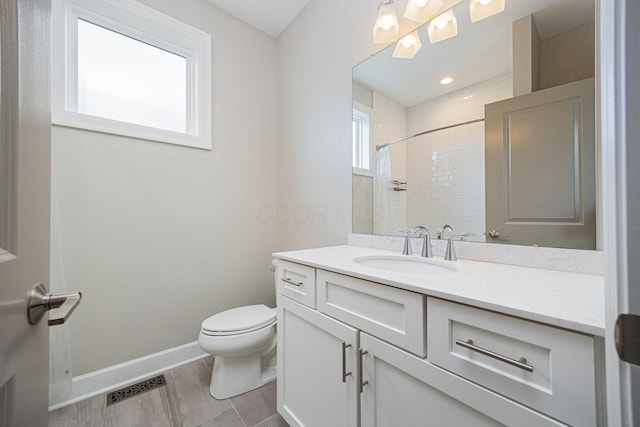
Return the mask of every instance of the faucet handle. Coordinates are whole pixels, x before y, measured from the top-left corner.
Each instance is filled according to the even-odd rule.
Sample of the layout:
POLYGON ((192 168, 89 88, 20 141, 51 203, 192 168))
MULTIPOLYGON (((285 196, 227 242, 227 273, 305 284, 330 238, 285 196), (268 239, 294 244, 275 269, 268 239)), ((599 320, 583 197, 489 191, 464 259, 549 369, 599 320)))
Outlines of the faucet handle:
POLYGON ((457 261, 457 258, 454 246, 452 237, 450 237, 447 241, 447 245, 445 253, 444 260, 451 261, 457 261))
POLYGON ((447 240, 447 247, 445 253, 444 259, 448 261, 456 261, 457 257, 455 251, 453 240, 454 235, 455 235, 453 227, 447 224, 442 227, 442 237, 444 237, 445 232, 447 229, 451 231, 451 235, 447 240))
POLYGON ((405 255, 412 255, 413 253, 411 245, 411 237, 409 232, 405 233, 405 237, 402 254, 405 255))
POLYGON ((433 253, 430 234, 428 232, 424 234, 424 238, 421 256, 424 257, 428 258, 432 258, 433 257, 433 253))

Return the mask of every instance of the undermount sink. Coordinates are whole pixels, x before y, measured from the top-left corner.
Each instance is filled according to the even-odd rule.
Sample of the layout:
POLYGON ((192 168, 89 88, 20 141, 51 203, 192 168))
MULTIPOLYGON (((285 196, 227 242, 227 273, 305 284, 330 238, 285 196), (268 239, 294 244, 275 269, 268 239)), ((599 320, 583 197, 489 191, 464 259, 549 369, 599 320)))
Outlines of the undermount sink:
POLYGON ((443 274, 457 272, 456 266, 442 264, 442 263, 425 258, 421 258, 406 256, 365 256, 365 257, 354 258, 354 262, 362 266, 383 270, 395 272, 419 274, 443 274))

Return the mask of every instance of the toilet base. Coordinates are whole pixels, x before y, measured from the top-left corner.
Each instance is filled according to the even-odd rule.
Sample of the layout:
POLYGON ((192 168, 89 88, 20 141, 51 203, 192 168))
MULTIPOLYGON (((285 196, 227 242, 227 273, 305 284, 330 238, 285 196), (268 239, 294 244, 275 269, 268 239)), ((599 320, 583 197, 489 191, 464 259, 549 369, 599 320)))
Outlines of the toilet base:
POLYGON ((269 359, 264 359, 259 352, 250 355, 229 357, 219 356, 215 356, 210 389, 210 395, 217 399, 226 399, 244 393, 262 386, 274 380, 276 376, 276 368, 275 363, 270 363, 269 359))

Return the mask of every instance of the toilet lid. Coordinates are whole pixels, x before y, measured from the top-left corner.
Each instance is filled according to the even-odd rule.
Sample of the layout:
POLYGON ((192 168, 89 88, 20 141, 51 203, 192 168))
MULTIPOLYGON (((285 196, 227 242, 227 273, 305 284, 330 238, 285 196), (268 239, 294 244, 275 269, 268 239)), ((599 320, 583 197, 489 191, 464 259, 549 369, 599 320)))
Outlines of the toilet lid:
POLYGON ((202 330, 211 333, 240 332, 258 329, 274 322, 276 318, 276 310, 261 304, 240 307, 224 311, 208 318, 202 322, 202 330))

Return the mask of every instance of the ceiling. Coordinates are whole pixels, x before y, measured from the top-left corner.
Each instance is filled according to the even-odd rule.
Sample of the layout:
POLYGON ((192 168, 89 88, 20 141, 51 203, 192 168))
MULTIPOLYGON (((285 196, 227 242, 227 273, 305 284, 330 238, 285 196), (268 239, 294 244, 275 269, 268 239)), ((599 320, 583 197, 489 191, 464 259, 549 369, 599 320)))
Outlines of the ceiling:
MULTIPOLYGON (((472 24, 469 15, 469 2, 465 0, 453 8, 458 22, 458 36, 433 44, 429 43, 425 24, 418 32, 424 46, 412 60, 392 58, 394 44, 354 68, 353 79, 387 96, 405 107, 413 106, 425 101, 510 72, 512 68, 512 22, 532 13, 542 40, 582 24, 594 21, 595 11, 593 0, 506 0, 506 11, 472 24), (445 76, 454 77, 454 83, 443 87, 439 82, 445 76)), ((405 12, 396 1, 398 17, 405 12)))
POLYGON ((205 0, 210 3, 252 26, 261 30, 275 38, 290 24, 304 7, 308 4, 310 0, 205 0))

